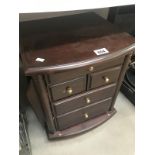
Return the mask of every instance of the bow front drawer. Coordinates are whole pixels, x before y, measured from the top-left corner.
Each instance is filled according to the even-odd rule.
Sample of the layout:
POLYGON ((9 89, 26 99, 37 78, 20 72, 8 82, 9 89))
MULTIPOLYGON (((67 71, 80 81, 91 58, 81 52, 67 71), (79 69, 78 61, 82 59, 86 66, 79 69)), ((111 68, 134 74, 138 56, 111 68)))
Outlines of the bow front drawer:
POLYGON ((55 110, 57 115, 61 115, 74 110, 76 109, 90 105, 96 102, 113 96, 115 91, 116 84, 112 84, 110 85, 96 89, 97 90, 92 90, 85 93, 80 94, 73 97, 68 98, 64 100, 59 101, 54 103, 55 110))
POLYGON ((90 119, 98 116, 107 112, 108 111, 111 104, 111 100, 113 99, 110 98, 97 102, 96 103, 86 107, 79 109, 63 115, 57 117, 57 119, 59 130, 62 130, 77 124, 80 123, 81 123, 90 119))

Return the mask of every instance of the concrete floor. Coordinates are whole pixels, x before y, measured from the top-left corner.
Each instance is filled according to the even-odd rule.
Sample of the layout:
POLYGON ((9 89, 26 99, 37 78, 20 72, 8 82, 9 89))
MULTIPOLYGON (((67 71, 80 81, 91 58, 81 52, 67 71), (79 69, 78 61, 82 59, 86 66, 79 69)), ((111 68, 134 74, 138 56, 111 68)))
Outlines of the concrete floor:
POLYGON ((28 109, 27 114, 28 112, 28 117, 29 127, 28 125, 29 134, 32 150, 32 155, 89 155, 134 155, 134 138, 135 114, 134 107, 128 99, 121 93, 119 93, 119 94, 116 101, 115 108, 117 109, 117 113, 109 120, 105 123, 98 127, 84 134, 74 137, 67 139, 51 141, 48 140, 45 131, 39 123, 35 115, 31 109, 28 109))

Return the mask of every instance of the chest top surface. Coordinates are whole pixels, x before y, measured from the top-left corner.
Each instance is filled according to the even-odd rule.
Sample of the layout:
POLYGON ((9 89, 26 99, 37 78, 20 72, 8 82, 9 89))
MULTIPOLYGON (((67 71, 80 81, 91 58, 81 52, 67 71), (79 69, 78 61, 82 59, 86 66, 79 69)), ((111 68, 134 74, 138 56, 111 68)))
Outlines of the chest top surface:
POLYGON ((115 57, 118 57, 130 51, 134 48, 134 39, 129 34, 120 31, 108 22, 100 17, 91 13, 87 13, 83 15, 74 15, 67 17, 56 18, 51 20, 47 20, 24 23, 20 24, 20 34, 21 56, 25 71, 26 74, 33 74, 33 73, 53 71, 67 69, 71 69, 99 62, 105 60, 111 59, 115 57), (98 55, 93 50, 101 49, 105 48, 109 51, 109 53, 98 55), (41 23, 39 27, 37 23, 41 23))

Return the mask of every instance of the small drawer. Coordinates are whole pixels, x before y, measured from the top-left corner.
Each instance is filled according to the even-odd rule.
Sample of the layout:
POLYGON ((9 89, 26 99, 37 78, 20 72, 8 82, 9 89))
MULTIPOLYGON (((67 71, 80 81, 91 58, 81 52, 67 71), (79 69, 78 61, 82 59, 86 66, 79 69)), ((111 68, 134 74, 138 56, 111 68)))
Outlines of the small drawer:
POLYGON ((91 78, 91 82, 90 87, 91 89, 95 88, 109 84, 116 82, 117 82, 120 72, 121 68, 121 66, 119 66, 117 67, 111 68, 103 71, 90 74, 91 78))
POLYGON ((74 110, 76 109, 90 105, 96 102, 113 96, 115 91, 116 84, 112 84, 110 85, 93 90, 85 93, 79 94, 81 95, 76 95, 76 96, 68 98, 64 100, 59 101, 54 103, 55 110, 57 115, 61 115, 74 110))
POLYGON ((98 116, 105 113, 109 110, 111 104, 112 98, 108 98, 108 99, 103 100, 95 103, 91 105, 74 111, 70 113, 65 114, 58 117, 57 118, 58 126, 59 130, 63 130, 79 123, 81 123, 88 120, 98 116))
POLYGON ((82 77, 69 81, 59 84, 55 85, 49 88, 51 88, 51 89, 53 100, 57 100, 71 96, 85 91, 86 89, 86 77, 82 77))

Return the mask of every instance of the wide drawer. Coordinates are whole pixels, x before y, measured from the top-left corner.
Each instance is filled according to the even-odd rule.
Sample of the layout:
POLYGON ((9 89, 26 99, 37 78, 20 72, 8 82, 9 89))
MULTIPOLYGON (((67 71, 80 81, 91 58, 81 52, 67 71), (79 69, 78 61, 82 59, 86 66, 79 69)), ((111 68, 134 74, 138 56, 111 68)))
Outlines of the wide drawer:
POLYGON ((116 84, 113 84, 103 87, 90 91, 89 91, 85 93, 83 93, 79 95, 77 95, 73 97, 68 98, 64 100, 60 100, 60 101, 54 103, 55 110, 57 115, 60 115, 74 110, 82 107, 90 105, 96 102, 113 96, 115 91, 116 84))
POLYGON ((105 113, 109 110, 111 104, 112 98, 108 98, 108 99, 103 100, 95 103, 86 107, 79 109, 67 114, 61 115, 63 116, 58 116, 57 119, 58 126, 59 130, 63 130, 77 124, 88 120, 105 113))
POLYGON ((121 68, 121 66, 116 67, 112 68, 111 68, 103 71, 90 74, 91 78, 91 82, 90 87, 91 89, 96 88, 102 86, 106 86, 104 85, 110 84, 116 82, 117 82, 120 72, 121 68))
MULTIPOLYGON (((48 84, 53 85, 67 81, 77 78, 81 76, 85 76, 87 74, 92 73, 97 71, 101 71, 101 70, 117 66, 122 64, 124 59, 124 57, 119 57, 106 61, 99 63, 98 63, 91 65, 86 65, 86 66, 74 69, 59 71, 56 72, 52 74, 48 74, 47 78, 48 82, 48 84)), ((86 62, 81 62, 84 63, 86 62)))
POLYGON ((86 77, 81 77, 70 81, 66 81, 66 82, 55 85, 54 85, 50 87, 51 89, 53 100, 57 100, 67 97, 83 92, 86 90, 86 77))

